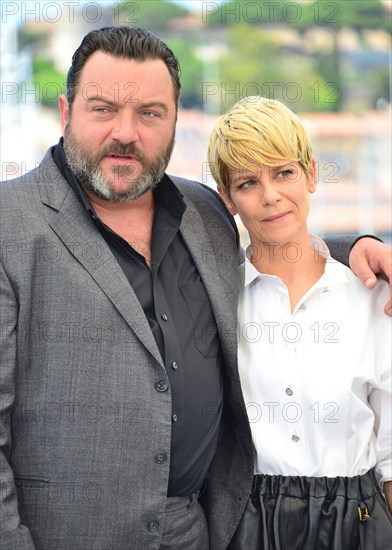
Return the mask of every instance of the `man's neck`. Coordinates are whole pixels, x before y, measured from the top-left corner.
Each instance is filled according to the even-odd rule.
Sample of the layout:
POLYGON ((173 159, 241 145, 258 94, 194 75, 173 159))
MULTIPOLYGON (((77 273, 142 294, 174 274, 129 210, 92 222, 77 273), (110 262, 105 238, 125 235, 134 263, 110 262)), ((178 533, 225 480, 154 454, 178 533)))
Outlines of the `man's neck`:
POLYGON ((121 202, 108 201, 95 196, 90 191, 86 191, 95 212, 102 222, 128 242, 135 250, 145 257, 147 264, 151 265, 151 241, 155 207, 154 195, 151 190, 141 197, 133 201, 121 202))

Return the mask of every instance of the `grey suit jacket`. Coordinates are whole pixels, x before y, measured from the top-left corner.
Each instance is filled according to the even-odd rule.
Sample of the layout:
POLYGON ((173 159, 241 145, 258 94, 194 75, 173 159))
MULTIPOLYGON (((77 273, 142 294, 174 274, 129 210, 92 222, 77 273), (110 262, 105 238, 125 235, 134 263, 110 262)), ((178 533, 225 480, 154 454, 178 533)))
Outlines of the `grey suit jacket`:
MULTIPOLYGON (((155 383, 165 377, 165 369, 145 315, 126 278, 107 245, 54 163, 49 150, 40 166, 30 174, 0 185, 1 228, 0 257, 1 358, 0 381, 0 550, 25 550, 34 548, 49 550, 151 550, 159 548, 163 522, 170 463, 155 461, 157 453, 170 450, 171 430, 171 392, 158 392, 155 383)), ((224 407, 219 445, 211 470, 204 503, 210 530, 211 550, 225 550, 241 517, 251 487, 253 472, 253 455, 251 437, 236 364, 236 315, 238 291, 238 250, 233 220, 216 194, 197 183, 172 177, 188 204, 180 230, 202 278, 215 314, 226 364, 224 407)))
MULTIPOLYGON (((165 377, 165 369, 145 315, 129 283, 104 240, 59 172, 49 151, 36 171, 0 186, 1 224, 1 359, 0 382, 1 421, 0 426, 1 507, 0 528, 2 550, 35 548, 57 550, 158 549, 162 529, 151 530, 152 519, 162 527, 170 463, 159 464, 154 459, 158 452, 170 450, 171 428, 171 392, 158 392, 155 383, 165 377)), ((227 367, 225 414, 230 419, 233 410, 242 423, 241 438, 246 434, 246 446, 241 445, 241 467, 231 480, 222 479, 208 494, 211 531, 216 549, 226 544, 214 535, 214 523, 219 520, 227 539, 227 531, 241 515, 241 505, 232 494, 245 472, 251 477, 251 443, 236 367, 236 322, 238 253, 235 228, 219 197, 199 184, 173 177, 188 204, 180 230, 204 283, 215 314, 227 367), (213 516, 216 505, 224 498, 225 491, 236 512, 224 513, 228 517, 213 516)), ((234 455, 227 455, 227 465, 232 463, 238 444, 234 435, 229 444, 234 455)), ((246 493, 248 483, 244 482, 242 492, 246 493)))

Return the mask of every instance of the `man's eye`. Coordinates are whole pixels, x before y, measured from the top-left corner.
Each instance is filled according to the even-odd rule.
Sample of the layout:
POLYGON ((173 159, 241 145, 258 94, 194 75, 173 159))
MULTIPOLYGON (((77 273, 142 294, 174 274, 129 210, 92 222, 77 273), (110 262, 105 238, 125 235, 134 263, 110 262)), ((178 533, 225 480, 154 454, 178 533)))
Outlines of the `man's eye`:
POLYGON ((156 113, 152 111, 144 111, 143 114, 145 116, 148 118, 153 118, 157 116, 157 113, 156 113))
POLYGON ((105 107, 97 107, 93 109, 95 110, 93 111, 101 113, 105 113, 109 112, 109 109, 105 107))

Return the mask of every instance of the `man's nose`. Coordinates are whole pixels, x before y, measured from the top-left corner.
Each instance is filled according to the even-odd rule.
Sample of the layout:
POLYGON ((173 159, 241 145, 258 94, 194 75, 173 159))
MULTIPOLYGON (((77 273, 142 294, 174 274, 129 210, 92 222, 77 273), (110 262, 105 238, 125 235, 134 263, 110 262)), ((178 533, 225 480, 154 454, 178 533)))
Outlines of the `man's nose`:
POLYGON ((112 132, 112 138, 116 141, 123 143, 129 143, 137 141, 139 138, 139 134, 137 118, 134 113, 118 113, 115 122, 112 132))

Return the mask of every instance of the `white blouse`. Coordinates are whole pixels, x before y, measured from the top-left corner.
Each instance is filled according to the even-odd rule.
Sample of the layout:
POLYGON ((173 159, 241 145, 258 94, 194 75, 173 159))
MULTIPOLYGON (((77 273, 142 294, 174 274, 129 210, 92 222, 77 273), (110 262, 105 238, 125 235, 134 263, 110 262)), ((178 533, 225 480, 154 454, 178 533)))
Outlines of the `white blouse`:
MULTIPOLYGON (((323 275, 299 302, 292 314, 287 286, 277 277, 259 273, 248 259, 240 267, 243 279, 238 311, 239 323, 239 372, 255 448, 255 472, 273 475, 336 476, 352 476, 364 474, 375 465, 380 483, 392 479, 391 437, 392 433, 391 320, 382 312, 388 297, 388 285, 380 280, 374 290, 368 290, 347 267, 329 257, 323 275)), ((251 251, 248 247, 247 258, 251 257, 251 251)))

